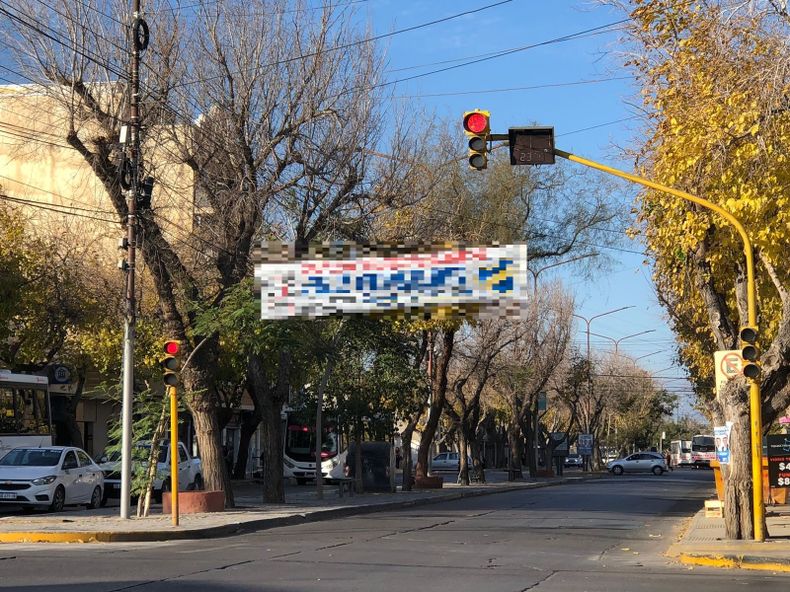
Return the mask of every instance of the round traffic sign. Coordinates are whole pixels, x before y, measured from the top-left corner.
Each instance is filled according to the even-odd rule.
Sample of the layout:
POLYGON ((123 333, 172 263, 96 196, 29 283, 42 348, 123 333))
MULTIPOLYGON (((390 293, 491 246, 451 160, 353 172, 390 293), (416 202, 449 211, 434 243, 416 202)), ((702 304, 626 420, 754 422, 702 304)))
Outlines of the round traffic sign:
POLYGON ((736 377, 742 373, 742 367, 743 359, 738 353, 730 352, 725 355, 721 358, 720 367, 721 372, 729 379, 736 377))

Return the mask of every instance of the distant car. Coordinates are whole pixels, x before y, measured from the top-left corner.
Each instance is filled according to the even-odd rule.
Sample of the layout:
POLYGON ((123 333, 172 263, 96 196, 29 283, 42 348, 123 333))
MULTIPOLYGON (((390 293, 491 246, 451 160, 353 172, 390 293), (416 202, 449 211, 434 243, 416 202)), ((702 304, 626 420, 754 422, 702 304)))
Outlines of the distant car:
MULTIPOLYGON (((437 455, 431 460, 431 470, 434 471, 447 470, 456 471, 460 470, 460 456, 458 452, 445 452, 437 455)), ((472 461, 470 457, 467 457, 468 465, 471 469, 472 465, 472 461)))
POLYGON ((583 457, 579 454, 570 454, 565 458, 564 465, 566 467, 583 467, 583 457))
POLYGON ((607 463, 607 469, 616 475, 620 475, 626 472, 651 472, 656 475, 660 475, 668 470, 665 459, 660 453, 646 452, 639 452, 628 456, 624 458, 614 460, 607 463))
MULTIPOLYGON (((179 441, 178 446, 179 459, 178 464, 178 474, 179 490, 203 490, 204 483, 202 473, 202 464, 200 459, 191 457, 185 445, 179 441)), ((121 497, 121 464, 120 453, 117 452, 109 456, 104 455, 101 459, 101 468, 104 474, 106 489, 105 499, 113 497, 121 497)), ((153 496, 156 501, 161 501, 162 492, 170 490, 170 471, 171 465, 169 444, 162 444, 159 450, 157 472, 153 482, 153 496)), ((142 441, 135 444, 138 450, 146 456, 150 450, 151 443, 147 441, 142 441)))
POLYGON ((102 505, 104 482, 102 471, 84 450, 73 447, 42 447, 38 448, 14 448, 0 459, 0 503, 20 505, 27 511, 37 507, 45 508, 55 512, 62 511, 65 505, 83 504, 92 509, 102 505))

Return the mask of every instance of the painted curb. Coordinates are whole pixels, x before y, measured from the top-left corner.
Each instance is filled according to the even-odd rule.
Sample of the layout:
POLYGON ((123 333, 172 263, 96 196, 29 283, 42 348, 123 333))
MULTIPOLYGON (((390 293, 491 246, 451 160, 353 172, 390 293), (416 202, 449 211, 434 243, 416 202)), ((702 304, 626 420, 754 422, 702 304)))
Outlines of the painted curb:
POLYGON ((746 555, 726 554, 728 555, 712 555, 699 554, 681 553, 676 557, 682 564, 728 569, 744 569, 779 572, 786 572, 790 573, 790 557, 777 558, 746 555))
POLYGON ((460 491, 434 497, 319 510, 277 518, 264 518, 241 522, 235 522, 216 526, 181 530, 133 531, 77 531, 69 532, 21 531, 0 533, 0 543, 96 543, 161 542, 177 540, 194 540, 223 537, 281 527, 328 520, 389 510, 394 510, 482 496, 568 484, 578 483, 599 478, 606 475, 595 473, 594 474, 548 482, 537 482, 485 490, 460 491))

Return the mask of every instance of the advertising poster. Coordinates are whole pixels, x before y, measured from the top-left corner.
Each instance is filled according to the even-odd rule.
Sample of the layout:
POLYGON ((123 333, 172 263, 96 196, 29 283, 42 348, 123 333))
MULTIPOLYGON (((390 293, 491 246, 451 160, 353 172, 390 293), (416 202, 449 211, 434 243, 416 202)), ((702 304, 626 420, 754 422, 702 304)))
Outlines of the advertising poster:
POLYGON ((790 435, 768 435, 767 440, 768 472, 770 487, 790 487, 790 435))
MULTIPOLYGON (((261 301, 261 319, 272 320, 293 317, 315 318, 333 315, 397 313, 448 310, 448 316, 489 313, 519 318, 526 312, 526 304, 530 289, 527 283, 527 245, 501 245, 474 247, 439 248, 403 253, 394 248, 389 252, 386 248, 368 249, 360 245, 353 248, 354 257, 339 259, 328 257, 300 259, 268 257, 269 248, 261 251, 263 261, 255 266, 256 285, 261 301)), ((286 246, 284 251, 295 250, 286 246)))
POLYGON ((728 464, 730 461, 730 451, 729 440, 731 425, 727 425, 723 426, 714 426, 714 436, 717 460, 722 464, 728 464))

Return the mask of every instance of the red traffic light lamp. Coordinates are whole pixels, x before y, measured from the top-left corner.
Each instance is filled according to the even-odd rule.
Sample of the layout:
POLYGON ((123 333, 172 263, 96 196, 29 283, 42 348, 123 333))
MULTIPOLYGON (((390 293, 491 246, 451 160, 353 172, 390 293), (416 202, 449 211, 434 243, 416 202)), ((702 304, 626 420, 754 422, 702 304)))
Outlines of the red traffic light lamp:
POLYGON ((160 362, 163 374, 163 382, 168 386, 176 386, 178 383, 178 375, 175 373, 181 368, 180 360, 176 356, 180 353, 181 347, 180 341, 176 340, 167 340, 164 345, 164 350, 165 356, 160 362))
POLYGON ((464 132, 468 139, 468 163, 470 168, 474 170, 482 170, 487 168, 487 145, 490 133, 490 112, 477 109, 476 110, 465 112, 463 116, 463 124, 464 132))

